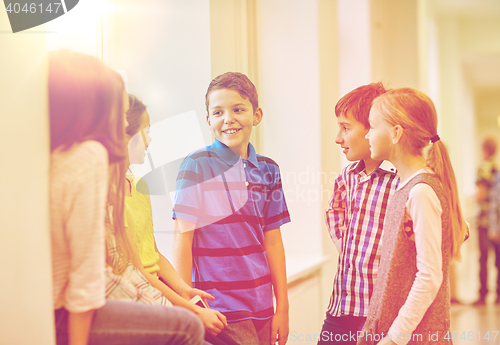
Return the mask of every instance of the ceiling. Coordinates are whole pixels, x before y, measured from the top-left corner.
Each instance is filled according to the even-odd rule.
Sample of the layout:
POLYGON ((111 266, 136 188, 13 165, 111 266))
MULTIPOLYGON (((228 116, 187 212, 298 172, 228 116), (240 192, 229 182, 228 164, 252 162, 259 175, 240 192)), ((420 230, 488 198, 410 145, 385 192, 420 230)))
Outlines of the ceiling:
POLYGON ((473 31, 463 27, 461 34, 464 40, 475 41, 482 42, 482 47, 473 51, 467 51, 462 54, 462 63, 465 76, 471 84, 473 88, 498 88, 500 84, 500 26, 496 25, 492 30, 488 30, 488 23, 500 23, 500 0, 429 0, 436 14, 456 16, 463 23, 475 23, 476 28, 483 24, 482 30, 473 31), (470 37, 475 35, 480 37, 470 37))
POLYGON ((488 55, 463 55, 462 60, 463 68, 466 79, 471 84, 473 88, 496 88, 500 86, 500 54, 492 54, 488 55))
POLYGON ((500 0, 431 0, 431 4, 437 12, 446 12, 448 13, 453 12, 460 15, 475 16, 484 16, 499 15, 500 11, 500 0))

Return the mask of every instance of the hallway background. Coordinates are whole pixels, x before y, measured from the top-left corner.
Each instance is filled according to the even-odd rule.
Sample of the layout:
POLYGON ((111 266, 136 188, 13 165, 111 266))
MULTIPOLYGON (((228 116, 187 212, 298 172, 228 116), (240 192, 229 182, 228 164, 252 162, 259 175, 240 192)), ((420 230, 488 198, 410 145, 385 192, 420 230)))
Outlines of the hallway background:
MULTIPOLYGON (((46 51, 68 48, 100 57, 124 76, 128 91, 135 94, 147 104, 152 124, 151 158, 136 172, 145 175, 162 168, 161 188, 154 187, 152 198, 156 236, 160 251, 170 258, 173 227, 171 219, 171 185, 179 159, 199 146, 209 144, 212 139, 205 121, 204 95, 211 79, 227 70, 246 73, 257 86, 265 118, 251 136, 259 153, 271 157, 279 163, 292 222, 282 228, 287 261, 290 304, 290 344, 319 334, 332 287, 338 255, 327 233, 323 219, 335 176, 347 164, 334 140, 337 129, 334 107, 340 97, 359 85, 380 81, 392 88, 406 86, 419 89, 428 94, 436 104, 439 118, 439 134, 449 150, 455 170, 464 212, 472 228, 472 235, 463 248, 463 262, 457 265, 457 297, 465 303, 475 301, 479 289, 477 239, 475 232, 475 176, 480 157, 480 141, 490 134, 500 139, 500 2, 495 0, 151 0, 140 2, 129 0, 82 0, 71 12, 47 24, 12 35, 4 6, 0 6, 0 112, 3 124, 0 130, 3 191, 0 209, 0 262, 3 279, 0 301, 1 344, 53 344, 49 223, 47 202, 49 151, 46 74, 46 51)), ((470 309, 453 310, 457 322, 470 309)), ((485 308, 486 312, 498 318, 498 311, 485 308)))

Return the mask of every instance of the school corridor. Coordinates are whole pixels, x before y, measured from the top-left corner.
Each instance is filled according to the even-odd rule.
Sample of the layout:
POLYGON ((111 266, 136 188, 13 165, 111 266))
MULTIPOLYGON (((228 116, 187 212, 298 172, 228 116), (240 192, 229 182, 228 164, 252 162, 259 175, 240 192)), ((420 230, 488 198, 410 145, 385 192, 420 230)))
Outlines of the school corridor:
POLYGON ((500 304, 495 304, 496 297, 496 280, 497 274, 494 263, 494 252, 490 249, 488 257, 488 283, 489 293, 486 298, 486 306, 474 306, 471 304, 479 298, 479 249, 477 233, 473 233, 466 244, 462 248, 463 258, 462 262, 456 265, 457 298, 464 304, 453 304, 451 310, 451 326, 454 338, 452 338, 455 344, 463 345, 468 344, 500 344, 500 304))
MULTIPOLYGON (((339 98, 360 85, 381 81, 389 88, 412 87, 430 96, 437 108, 439 137, 448 148, 455 173, 464 214, 471 226, 471 237, 463 247, 463 261, 455 266, 457 298, 464 304, 451 306, 454 344, 500 344, 500 305, 494 305, 495 293, 489 295, 487 306, 475 307, 469 305, 479 297, 479 253, 475 221, 476 172, 481 158, 481 140, 490 135, 500 140, 500 0, 82 0, 67 13, 45 24, 13 34, 3 2, 0 6, 0 167, 2 186, 0 210, 0 269, 3 284, 0 288, 0 345, 54 345, 48 192, 50 155, 47 90, 47 52, 59 49, 71 49, 98 57, 123 76, 127 91, 136 95, 148 105, 152 139, 146 163, 133 169, 138 174, 158 173, 160 186, 150 186, 156 242, 160 251, 168 258, 172 257, 173 222, 171 216, 175 176, 181 160, 190 152, 213 141, 206 122, 205 94, 211 79, 225 71, 244 72, 256 85, 264 115, 261 124, 252 131, 251 141, 258 152, 278 162, 291 219, 281 230, 285 249, 290 305, 290 332, 288 344, 315 344, 314 338, 321 330, 337 267, 338 253, 327 232, 324 217, 335 179, 348 162, 334 138, 338 130, 334 109, 339 98)), ((490 261, 490 291, 495 291, 495 269, 490 261)))

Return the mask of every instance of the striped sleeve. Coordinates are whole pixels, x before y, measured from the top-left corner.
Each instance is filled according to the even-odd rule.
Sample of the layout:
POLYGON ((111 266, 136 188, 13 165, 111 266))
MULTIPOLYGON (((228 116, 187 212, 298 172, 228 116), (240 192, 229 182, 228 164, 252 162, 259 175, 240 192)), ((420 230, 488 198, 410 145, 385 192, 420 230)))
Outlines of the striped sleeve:
POLYGON ((489 216, 489 227, 488 231, 490 236, 495 235, 500 235, 500 202, 500 173, 497 173, 495 176, 491 192, 488 218, 489 216))
POLYGON ((191 157, 187 157, 182 163, 177 177, 173 211, 172 218, 174 219, 178 218, 192 222, 197 223, 202 207, 202 199, 201 184, 203 180, 203 174, 201 169, 195 160, 191 157))
POLYGON ((346 203, 345 205, 346 195, 346 191, 345 184, 343 178, 344 171, 342 174, 338 176, 334 183, 334 189, 333 194, 329 202, 329 208, 325 212, 325 218, 328 230, 330 235, 332 239, 335 243, 342 239, 342 237, 346 230, 344 222, 346 209, 346 203))
POLYGON ((107 153, 104 147, 98 143, 89 142, 82 145, 72 158, 72 169, 78 167, 78 175, 68 176, 71 180, 66 186, 66 198, 65 202, 66 216, 65 233, 67 244, 70 250, 69 277, 64 294, 64 307, 71 312, 81 312, 97 308, 103 305, 105 296, 104 285, 104 216, 107 188, 107 180, 108 162, 107 153))
POLYGON ((273 160, 272 164, 268 164, 272 171, 273 181, 270 187, 269 193, 266 197, 266 201, 263 214, 265 224, 263 230, 266 231, 276 229, 290 221, 290 217, 284 195, 279 167, 273 160))

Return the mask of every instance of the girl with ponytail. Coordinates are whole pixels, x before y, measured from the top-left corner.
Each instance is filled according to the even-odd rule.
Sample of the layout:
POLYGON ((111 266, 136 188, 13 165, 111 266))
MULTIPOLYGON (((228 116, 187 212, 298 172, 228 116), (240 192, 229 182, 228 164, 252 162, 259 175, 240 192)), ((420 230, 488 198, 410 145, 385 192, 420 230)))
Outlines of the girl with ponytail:
POLYGON ((454 172, 446 148, 437 134, 437 115, 433 102, 424 94, 408 87, 389 91, 375 99, 369 115, 370 130, 366 137, 369 141, 372 159, 389 160, 397 169, 401 181, 387 209, 382 240, 382 252, 376 284, 371 300, 367 320, 357 344, 451 344, 450 319, 449 260, 460 260, 460 248, 466 236, 467 226, 461 211, 454 172))

